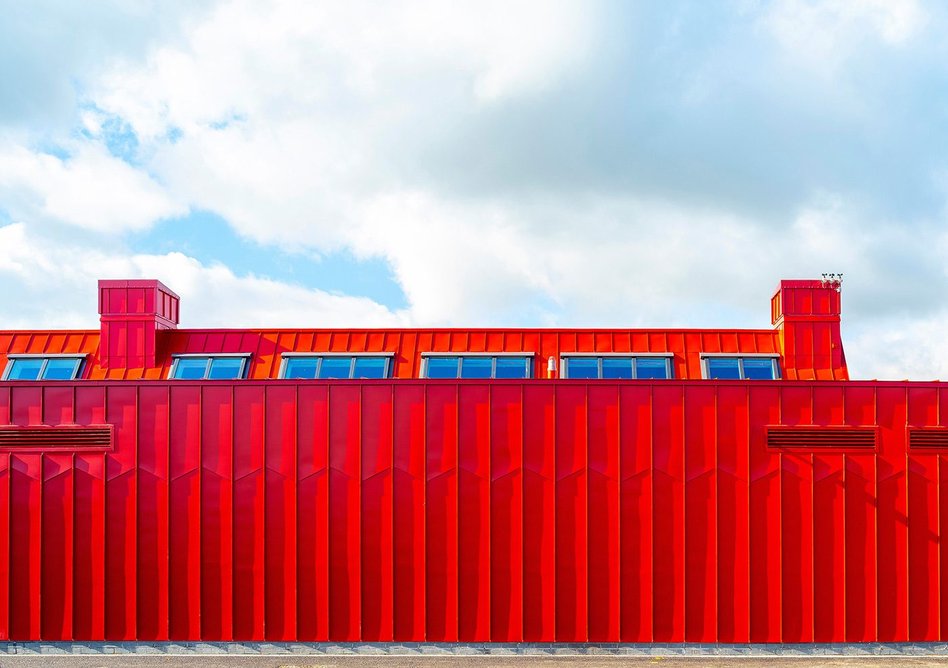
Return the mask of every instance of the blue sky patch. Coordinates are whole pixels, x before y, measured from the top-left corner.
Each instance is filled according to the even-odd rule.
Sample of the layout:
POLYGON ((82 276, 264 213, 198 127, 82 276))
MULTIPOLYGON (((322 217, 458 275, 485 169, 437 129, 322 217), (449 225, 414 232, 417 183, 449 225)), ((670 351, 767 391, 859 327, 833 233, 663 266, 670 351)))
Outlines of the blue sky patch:
POLYGON ((207 211, 196 211, 185 217, 161 221, 146 232, 129 233, 127 239, 130 249, 137 253, 158 254, 179 252, 194 258, 206 265, 217 263, 225 265, 238 276, 249 274, 333 293, 367 297, 393 310, 407 308, 407 301, 386 261, 379 259, 359 260, 346 250, 315 257, 310 255, 289 253, 274 247, 264 246, 243 238, 234 232, 223 217, 207 211))

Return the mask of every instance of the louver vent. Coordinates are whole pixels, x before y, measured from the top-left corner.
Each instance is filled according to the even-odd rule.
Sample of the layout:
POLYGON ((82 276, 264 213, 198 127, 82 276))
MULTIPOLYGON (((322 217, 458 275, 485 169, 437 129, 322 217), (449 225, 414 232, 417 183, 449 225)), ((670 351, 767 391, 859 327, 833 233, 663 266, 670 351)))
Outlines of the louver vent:
POLYGON ((916 428, 914 429, 909 429, 909 444, 911 448, 944 448, 948 449, 948 428, 936 428, 924 429, 916 428))
POLYGON ((876 444, 876 430, 872 428, 826 427, 769 427, 767 431, 767 442, 769 447, 790 448, 874 448, 876 444))
POLYGON ((87 449, 107 449, 112 447, 112 425, 88 426, 62 426, 0 427, 0 450, 54 450, 87 449))

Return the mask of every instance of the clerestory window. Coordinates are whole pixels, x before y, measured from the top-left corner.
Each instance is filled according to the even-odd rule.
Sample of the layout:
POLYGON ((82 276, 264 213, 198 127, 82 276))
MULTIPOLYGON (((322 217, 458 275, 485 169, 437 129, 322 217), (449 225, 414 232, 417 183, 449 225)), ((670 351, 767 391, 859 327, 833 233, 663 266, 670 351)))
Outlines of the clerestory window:
POLYGON ((436 379, 526 379, 532 377, 533 354, 470 354, 456 355, 437 353, 424 353, 422 359, 422 377, 436 379))
POLYGON ((2 376, 2 380, 73 380, 79 377, 85 357, 84 355, 41 355, 13 354, 8 356, 8 360, 2 376))
POLYGON ((284 354, 281 366, 280 378, 289 379, 381 379, 390 377, 393 354, 297 354, 284 354))
POLYGON ((240 379, 245 377, 248 369, 250 354, 196 355, 174 355, 169 375, 169 379, 184 380, 217 380, 240 379))
POLYGON ((661 354, 563 354, 561 360, 562 378, 575 379, 669 379, 673 377, 672 354, 659 353, 661 354))
POLYGON ((773 380, 780 379, 779 356, 766 354, 760 355, 750 355, 706 354, 702 357, 702 376, 707 379, 734 380, 773 380))

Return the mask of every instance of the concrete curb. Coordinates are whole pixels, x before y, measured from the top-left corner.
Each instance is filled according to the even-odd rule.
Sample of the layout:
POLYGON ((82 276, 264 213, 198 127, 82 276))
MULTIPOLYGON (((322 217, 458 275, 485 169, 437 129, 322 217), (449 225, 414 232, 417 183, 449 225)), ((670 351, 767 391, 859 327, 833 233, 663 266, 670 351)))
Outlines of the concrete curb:
POLYGON ((751 657, 772 656, 786 657, 842 656, 905 656, 948 657, 948 643, 750 644, 588 644, 494 643, 472 644, 448 643, 322 643, 274 642, 0 642, 0 655, 248 655, 252 656, 277 655, 340 656, 346 655, 449 656, 618 656, 710 656, 751 657))

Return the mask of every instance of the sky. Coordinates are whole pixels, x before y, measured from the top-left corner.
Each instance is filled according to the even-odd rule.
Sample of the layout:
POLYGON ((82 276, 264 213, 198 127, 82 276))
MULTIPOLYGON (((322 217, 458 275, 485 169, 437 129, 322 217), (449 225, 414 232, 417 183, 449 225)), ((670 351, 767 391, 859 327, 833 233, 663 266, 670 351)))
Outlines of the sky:
POLYGON ((89 2, 0 0, 0 287, 0 329, 97 327, 97 278, 158 278, 182 296, 182 327, 301 326, 440 326, 769 327, 769 298, 781 278, 818 278, 824 272, 843 273, 843 338, 853 378, 948 380, 948 41, 948 6, 916 0, 663 1, 509 0, 314 3, 307 0, 100 0, 89 2))

